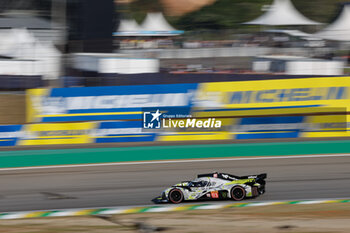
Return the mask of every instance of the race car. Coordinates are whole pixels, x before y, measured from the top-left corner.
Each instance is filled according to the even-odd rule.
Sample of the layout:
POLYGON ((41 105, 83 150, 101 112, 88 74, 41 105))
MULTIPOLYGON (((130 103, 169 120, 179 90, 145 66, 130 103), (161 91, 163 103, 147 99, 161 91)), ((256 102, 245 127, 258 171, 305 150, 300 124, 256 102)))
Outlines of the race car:
POLYGON ((176 184, 171 187, 164 190, 160 196, 152 200, 155 203, 172 203, 177 204, 184 201, 205 200, 210 200, 231 199, 235 201, 240 201, 246 198, 254 198, 265 193, 265 180, 268 174, 264 173, 258 175, 242 176, 237 176, 225 173, 213 172, 215 173, 203 174, 198 175, 197 178, 192 181, 186 181, 176 184))

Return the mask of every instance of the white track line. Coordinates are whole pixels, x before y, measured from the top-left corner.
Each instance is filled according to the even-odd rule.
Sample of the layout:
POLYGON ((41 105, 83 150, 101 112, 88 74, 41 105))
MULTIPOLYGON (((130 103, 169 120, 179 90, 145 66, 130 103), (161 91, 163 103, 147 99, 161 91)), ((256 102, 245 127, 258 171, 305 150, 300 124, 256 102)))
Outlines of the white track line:
POLYGON ((46 169, 69 168, 89 167, 110 166, 134 165, 160 164, 183 163, 188 163, 209 162, 232 161, 258 160, 284 159, 291 159, 312 158, 316 158, 339 157, 346 157, 350 156, 350 154, 328 154, 322 155, 302 155, 280 156, 272 156, 250 157, 229 158, 207 159, 188 159, 172 160, 152 161, 130 162, 121 162, 101 163, 87 164, 65 165, 39 166, 27 167, 4 168, 0 168, 0 172, 3 171, 29 170, 42 169, 46 169))

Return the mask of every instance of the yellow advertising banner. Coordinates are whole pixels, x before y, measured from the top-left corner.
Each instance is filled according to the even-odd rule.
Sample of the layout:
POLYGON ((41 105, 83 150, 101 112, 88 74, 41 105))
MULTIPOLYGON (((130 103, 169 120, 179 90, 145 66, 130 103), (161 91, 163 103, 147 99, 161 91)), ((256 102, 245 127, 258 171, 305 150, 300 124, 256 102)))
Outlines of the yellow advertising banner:
POLYGON ((233 139, 233 135, 228 132, 223 131, 219 132, 182 132, 163 134, 157 137, 157 141, 192 141, 197 140, 201 141, 208 140, 226 140, 233 139))
POLYGON ((350 136, 347 131, 348 127, 349 118, 347 114, 350 106, 350 77, 328 77, 324 78, 312 78, 290 79, 247 81, 206 83, 200 84, 196 96, 196 102, 194 105, 200 108, 194 115, 198 117, 234 117, 232 118, 257 117, 284 116, 299 114, 305 116, 304 123, 315 124, 319 126, 319 130, 312 130, 299 133, 299 137, 318 137, 341 136, 350 136))
POLYGON ((91 132, 95 127, 96 122, 86 122, 82 123, 59 123, 39 124, 35 124, 25 125, 24 127, 25 136, 20 139, 18 145, 43 145, 66 144, 77 144, 92 143, 95 141, 91 136, 91 132))
POLYGON ((40 115, 40 111, 42 107, 42 97, 43 99, 45 95, 46 97, 50 91, 50 89, 47 89, 39 88, 37 89, 28 89, 26 92, 26 122, 32 122, 39 121, 37 116, 40 115))
POLYGON ((289 79, 267 80, 252 81, 226 82, 204 83, 200 84, 196 99, 200 105, 209 107, 240 108, 273 107, 286 106, 297 106, 301 107, 307 105, 325 105, 335 107, 344 107, 350 105, 349 100, 350 77, 328 77, 326 78, 311 78, 289 79))
MULTIPOLYGON (((348 115, 350 104, 350 77, 325 77, 321 78, 303 78, 249 81, 201 83, 192 85, 189 92, 176 90, 179 102, 176 106, 190 106, 193 118, 216 118, 221 120, 224 128, 221 132, 200 132, 182 131, 162 134, 157 136, 157 140, 163 141, 176 140, 209 140, 239 138, 243 134, 247 134, 246 138, 256 138, 260 134, 261 138, 270 133, 265 131, 273 131, 274 137, 290 137, 291 129, 295 129, 294 137, 329 137, 350 136, 348 124, 350 120, 348 115), (254 118, 275 118, 264 123, 264 119, 248 120, 254 118), (306 128, 307 124, 319 127, 310 129, 306 128), (298 115, 300 119, 292 118, 298 115), (291 115, 291 119, 286 118, 291 115)), ((128 109, 123 112, 121 106, 136 106, 140 97, 136 92, 131 94, 126 91, 123 95, 108 95, 101 91, 95 96, 88 96, 90 89, 82 88, 76 90, 80 93, 71 93, 73 89, 61 89, 38 89, 28 90, 27 97, 27 122, 49 122, 62 120, 64 116, 67 121, 83 121, 88 123, 59 123, 35 124, 25 126, 26 138, 19 141, 21 145, 65 144, 88 143, 93 141, 88 131, 94 128, 94 123, 90 123, 92 115, 96 121, 105 120, 127 120, 141 118, 141 112, 128 109), (114 111, 104 112, 106 105, 114 111), (79 101, 79 110, 76 105, 79 101)), ((166 92, 171 90, 172 85, 163 85, 165 97, 149 95, 148 101, 155 99, 164 100, 164 104, 155 106, 169 106, 168 102, 175 98, 165 98, 166 92)), ((126 90, 120 87, 113 87, 112 94, 126 90), (118 92, 114 88, 121 88, 118 92)))

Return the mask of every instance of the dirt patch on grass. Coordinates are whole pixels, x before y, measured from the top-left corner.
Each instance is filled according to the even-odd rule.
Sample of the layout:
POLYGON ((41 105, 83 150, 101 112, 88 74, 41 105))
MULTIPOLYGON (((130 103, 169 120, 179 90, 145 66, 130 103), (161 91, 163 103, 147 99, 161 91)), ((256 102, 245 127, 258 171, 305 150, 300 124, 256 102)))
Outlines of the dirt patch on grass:
POLYGON ((216 210, 203 210, 180 212, 158 213, 151 213, 120 215, 110 216, 110 218, 104 219, 96 217, 69 217, 11 220, 0 220, 0 232, 15 233, 74 233, 78 232, 95 233, 130 232, 147 232, 147 230, 160 230, 164 232, 174 233, 227 232, 252 233, 262 232, 277 233, 346 233, 350 232, 350 203, 342 204, 297 205, 289 205, 258 207, 235 208, 216 210))

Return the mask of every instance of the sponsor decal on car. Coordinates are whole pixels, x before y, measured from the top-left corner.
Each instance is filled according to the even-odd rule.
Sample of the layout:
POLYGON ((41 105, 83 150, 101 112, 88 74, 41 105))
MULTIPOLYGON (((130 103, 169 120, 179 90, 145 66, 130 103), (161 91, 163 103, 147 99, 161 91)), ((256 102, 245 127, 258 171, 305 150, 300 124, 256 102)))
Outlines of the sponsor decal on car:
POLYGON ((219 194, 218 191, 211 191, 211 197, 215 199, 219 198, 219 194))

